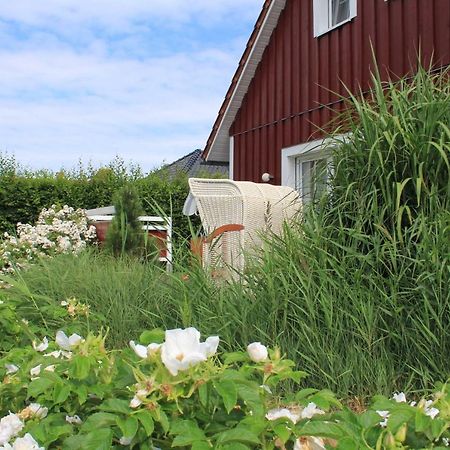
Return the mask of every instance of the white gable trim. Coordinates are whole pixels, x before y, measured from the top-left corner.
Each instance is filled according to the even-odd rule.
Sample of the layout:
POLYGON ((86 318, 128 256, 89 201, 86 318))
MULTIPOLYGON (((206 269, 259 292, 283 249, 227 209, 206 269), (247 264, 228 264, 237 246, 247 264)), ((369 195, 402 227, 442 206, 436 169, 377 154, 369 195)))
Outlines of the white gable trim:
POLYGON ((280 15, 286 4, 286 0, 273 0, 259 31, 237 83, 215 135, 205 160, 229 162, 229 131, 241 106, 250 84, 253 78, 274 30, 277 26, 280 15))

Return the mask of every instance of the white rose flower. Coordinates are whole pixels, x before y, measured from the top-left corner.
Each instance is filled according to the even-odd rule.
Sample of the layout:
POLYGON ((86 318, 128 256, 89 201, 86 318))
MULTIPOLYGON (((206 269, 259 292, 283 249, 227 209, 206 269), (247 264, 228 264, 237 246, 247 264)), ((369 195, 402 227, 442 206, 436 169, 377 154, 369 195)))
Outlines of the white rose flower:
POLYGON ((254 362, 261 362, 267 360, 268 356, 268 351, 266 347, 259 342, 253 342, 247 346, 247 351, 251 360, 254 362))
POLYGON ((433 419, 439 414, 440 410, 432 406, 434 402, 432 401, 434 400, 427 400, 423 399, 418 403, 418 408, 423 409, 424 414, 432 418, 433 419))
POLYGON ((56 350, 58 351, 53 351, 49 353, 44 354, 45 357, 52 357, 58 359, 61 355, 61 350, 56 350))
POLYGON ((40 365, 34 367, 30 370, 30 374, 33 380, 33 377, 37 377, 40 373, 41 372, 41 368, 42 364, 38 364, 40 365))
POLYGON ((129 406, 134 409, 135 408, 139 407, 142 403, 142 400, 140 399, 136 396, 134 396, 130 402, 129 406))
POLYGON ((81 419, 78 415, 72 416, 66 415, 65 420, 70 424, 74 424, 78 425, 82 424, 82 420, 81 419))
POLYGON ((162 344, 150 343, 147 347, 143 345, 139 344, 136 344, 134 341, 130 341, 129 345, 133 350, 140 358, 145 359, 155 353, 161 348, 162 344))
POLYGON ((16 373, 19 369, 19 367, 13 364, 6 364, 5 366, 6 370, 6 374, 11 374, 16 373))
POLYGON ((219 336, 211 336, 207 338, 205 342, 200 344, 201 347, 205 349, 207 357, 210 357, 216 354, 218 347, 220 341, 219 336))
POLYGON ((44 407, 37 403, 32 403, 26 408, 28 408, 32 416, 39 419, 42 419, 46 417, 48 413, 48 408, 44 407))
POLYGON ((209 337, 205 343, 200 343, 200 332, 196 329, 192 327, 185 329, 181 329, 167 330, 165 334, 165 341, 161 347, 161 358, 163 363, 172 375, 176 376, 179 371, 185 371, 201 362, 205 361, 216 352, 218 343, 218 337, 209 337))
POLYGON ((32 343, 33 347, 36 351, 41 352, 45 351, 48 347, 49 345, 47 337, 44 337, 43 341, 41 343, 37 344, 36 341, 33 341, 32 343))
POLYGON ((28 433, 26 433, 24 437, 16 439, 12 446, 6 447, 4 448, 8 450, 10 449, 15 450, 45 450, 45 448, 44 447, 40 447, 37 441, 28 433))
POLYGON ((402 392, 398 393, 394 393, 393 395, 393 399, 397 402, 400 403, 405 402, 405 403, 407 402, 405 394, 402 392))
POLYGON ((309 419, 313 417, 315 415, 322 415, 326 413, 323 410, 319 409, 315 403, 311 402, 302 410, 301 414, 301 418, 303 419, 307 418, 309 419))
POLYGON ((388 422, 389 415, 390 415, 389 411, 379 410, 375 411, 378 413, 383 420, 378 424, 382 427, 386 427, 388 422))
POLYGON ((302 437, 297 439, 294 445, 293 450, 324 450, 326 449, 324 441, 320 438, 309 436, 311 437, 302 437))
POLYGON ((0 445, 5 445, 23 429, 24 424, 16 414, 11 413, 7 416, 3 417, 0 421, 0 445))
POLYGON ((269 410, 265 416, 269 421, 273 421, 278 419, 281 418, 287 418, 293 422, 295 424, 300 420, 301 416, 299 411, 294 411, 290 409, 286 408, 275 408, 277 409, 273 409, 269 410))
POLYGON ((129 344, 131 348, 137 355, 138 356, 143 359, 147 358, 147 347, 143 345, 139 344, 135 344, 135 342, 134 341, 130 341, 129 344))
POLYGON ((68 351, 72 350, 83 342, 83 338, 77 334, 73 334, 69 337, 67 337, 67 336, 63 331, 59 330, 56 335, 56 339, 55 340, 58 346, 62 349, 68 351))
POLYGON ((129 406, 132 408, 136 408, 142 404, 143 400, 145 400, 145 399, 149 393, 150 392, 145 389, 141 389, 137 390, 135 395, 131 401, 130 402, 129 406))
POLYGON ((438 415, 440 411, 436 408, 431 406, 433 404, 433 400, 429 400, 425 402, 424 408, 424 412, 425 414, 433 419, 438 415))

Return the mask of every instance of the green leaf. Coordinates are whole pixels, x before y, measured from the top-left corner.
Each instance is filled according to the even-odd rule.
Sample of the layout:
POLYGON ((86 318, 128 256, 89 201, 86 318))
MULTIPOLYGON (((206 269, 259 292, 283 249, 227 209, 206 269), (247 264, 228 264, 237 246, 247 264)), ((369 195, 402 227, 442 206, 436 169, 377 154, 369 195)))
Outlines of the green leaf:
POLYGON ((391 411, 388 421, 387 428, 390 432, 391 431, 394 435, 403 424, 408 422, 415 414, 411 407, 410 409, 403 408, 401 409, 395 409, 391 411))
POLYGON ((380 415, 375 411, 369 410, 368 410, 358 417, 359 422, 363 428, 367 429, 376 426, 380 423, 381 419, 380 415))
POLYGON ((241 362, 248 361, 249 357, 247 353, 243 352, 231 352, 233 353, 228 353, 224 355, 224 364, 227 365, 231 364, 235 362, 241 362))
POLYGON ((191 448, 191 450, 211 450, 211 446, 205 441, 200 441, 198 442, 194 442, 191 448))
POLYGON ((130 416, 125 419, 119 418, 116 419, 116 422, 119 427, 121 431, 123 436, 127 438, 132 438, 136 435, 139 426, 137 418, 134 417, 134 416, 130 416))
POLYGON ((383 396, 374 396, 373 399, 374 400, 371 406, 371 409, 376 410, 388 410, 392 409, 393 405, 393 404, 392 400, 390 400, 383 396))
POLYGON ((159 422, 163 429, 166 434, 169 431, 170 427, 170 423, 166 413, 159 407, 158 408, 150 411, 151 414, 155 422, 159 422))
POLYGON ((28 397, 32 397, 36 398, 39 395, 45 392, 48 392, 51 387, 53 386, 54 382, 54 381, 45 377, 41 377, 37 379, 32 381, 31 382, 28 387, 28 397))
POLYGON ((265 431, 267 427, 268 422, 264 415, 260 416, 252 415, 248 415, 239 422, 239 427, 244 427, 250 430, 256 434, 259 435, 265 431))
POLYGON ((320 391, 318 389, 310 388, 306 388, 308 389, 303 389, 296 393, 295 398, 298 401, 308 397, 311 395, 316 393, 320 391))
POLYGON ((116 424, 116 420, 118 416, 114 414, 104 412, 100 412, 92 415, 87 418, 85 422, 82 426, 81 429, 83 432, 90 431, 112 426, 116 424))
POLYGON ((236 406, 237 400, 237 391, 236 386, 234 382, 229 380, 223 380, 215 383, 215 388, 221 397, 224 403, 225 408, 228 413, 236 406))
POLYGON ((198 390, 200 403, 202 404, 202 406, 206 407, 208 403, 209 389, 208 384, 206 383, 204 383, 199 386, 198 390))
POLYGON ((307 373, 302 371, 285 370, 281 373, 277 375, 271 376, 270 379, 266 382, 271 386, 275 386, 281 381, 289 379, 293 380, 295 383, 299 383, 301 380, 307 376, 307 373))
POLYGON ((364 442, 365 441, 356 442, 354 438, 349 437, 345 437, 339 440, 339 450, 353 450, 361 448, 367 448, 364 442))
POLYGON ((314 394, 309 397, 308 401, 315 403, 318 407, 326 410, 330 408, 332 405, 342 409, 342 404, 336 399, 335 395, 332 391, 326 390, 322 390, 314 394))
POLYGON ((139 338, 139 342, 144 345, 148 345, 151 343, 163 343, 165 338, 165 331, 161 329, 152 329, 154 330, 149 330, 142 332, 139 338))
POLYGON ((72 426, 66 423, 62 417, 54 416, 50 416, 45 419, 34 423, 29 421, 27 431, 40 443, 44 444, 45 448, 49 448, 49 444, 63 437, 71 436, 73 430, 72 426))
POLYGON ((101 430, 94 431, 85 435, 79 435, 71 437, 65 440, 63 444, 63 450, 110 450, 112 447, 112 440, 113 434, 111 429, 99 429, 101 430))
POLYGON ((91 362, 90 358, 85 356, 77 355, 71 361, 69 368, 69 374, 72 378, 83 380, 89 376, 91 366, 91 362))
POLYGON ((243 427, 236 427, 236 428, 220 433, 217 437, 217 442, 216 440, 217 445, 226 444, 232 442, 237 442, 251 444, 255 444, 257 445, 261 443, 259 437, 253 432, 243 427))
POLYGON ((69 396, 71 391, 71 386, 66 384, 58 384, 54 386, 53 395, 53 400, 55 404, 59 404, 65 402, 69 396))
POLYGON ((147 436, 151 436, 154 430, 154 422, 152 416, 150 412, 145 410, 141 410, 135 414, 135 416, 139 421, 142 425, 145 431, 147 436))
POLYGON ((78 402, 79 400, 80 405, 82 405, 86 402, 88 395, 88 393, 87 386, 83 384, 84 385, 77 386, 74 390, 76 393, 78 397, 78 402))
POLYGON ((430 429, 432 440, 434 440, 438 437, 442 435, 448 428, 448 421, 440 418, 439 418, 432 419, 430 429))
POLYGON ((345 436, 345 433, 341 426, 335 423, 330 422, 314 421, 309 421, 304 424, 297 427, 297 434, 303 436, 312 436, 330 438, 339 440, 340 438, 345 436))
POLYGON ((131 408, 129 406, 129 401, 115 398, 111 398, 106 400, 98 407, 99 410, 107 412, 111 412, 127 414, 127 415, 131 412, 131 408))
POLYGON ((291 430, 285 425, 287 424, 278 424, 273 427, 274 433, 281 439, 283 443, 286 443, 291 435, 291 430))
POLYGON ((246 445, 241 443, 236 442, 232 444, 227 444, 222 447, 223 449, 224 450, 248 450, 251 448, 246 445))
POLYGON ((206 441, 206 437, 204 433, 198 426, 194 421, 186 420, 182 420, 174 423, 171 429, 171 433, 176 435, 175 439, 173 440, 172 447, 181 447, 191 445, 195 442, 202 441, 206 441))
POLYGON ((237 384, 238 396, 252 409, 254 414, 262 414, 265 410, 261 400, 259 384, 251 382, 240 383, 241 382, 237 384))
POLYGON ((415 416, 415 428, 418 433, 425 431, 430 424, 432 418, 424 414, 423 410, 419 409, 417 409, 415 416))

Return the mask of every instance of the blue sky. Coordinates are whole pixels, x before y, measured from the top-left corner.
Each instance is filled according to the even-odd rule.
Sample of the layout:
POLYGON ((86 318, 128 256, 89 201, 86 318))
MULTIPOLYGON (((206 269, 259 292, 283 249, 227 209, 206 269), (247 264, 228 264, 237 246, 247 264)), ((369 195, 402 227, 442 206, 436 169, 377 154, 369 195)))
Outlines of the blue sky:
POLYGON ((234 71, 262 6, 263 0, 17 0, 2 2, 0 15, 0 151, 14 154, 18 161, 33 168, 57 169, 74 167, 79 159, 96 164, 107 163, 117 155, 139 164, 146 171, 184 155, 196 148, 203 148, 234 71))

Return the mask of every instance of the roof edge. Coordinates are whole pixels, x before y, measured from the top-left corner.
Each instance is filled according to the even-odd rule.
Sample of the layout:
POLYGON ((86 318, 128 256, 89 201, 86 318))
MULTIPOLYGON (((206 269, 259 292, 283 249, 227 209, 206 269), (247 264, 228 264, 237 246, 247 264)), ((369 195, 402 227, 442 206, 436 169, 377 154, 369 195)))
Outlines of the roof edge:
MULTIPOLYGON (((236 91, 244 84, 243 88, 246 92, 253 78, 261 60, 263 53, 278 22, 280 15, 286 4, 286 0, 266 0, 261 11, 237 68, 215 121, 202 156, 207 161, 212 157, 215 152, 218 133, 223 130, 224 124, 224 119, 227 118, 227 122, 233 122, 240 107, 245 94, 240 98, 236 100, 236 91), (262 40, 264 31, 269 31, 262 40), (230 107, 233 103, 233 110, 230 114, 230 107), (255 49, 260 50, 255 53, 255 49)), ((231 123, 225 131, 228 133, 231 123)))

